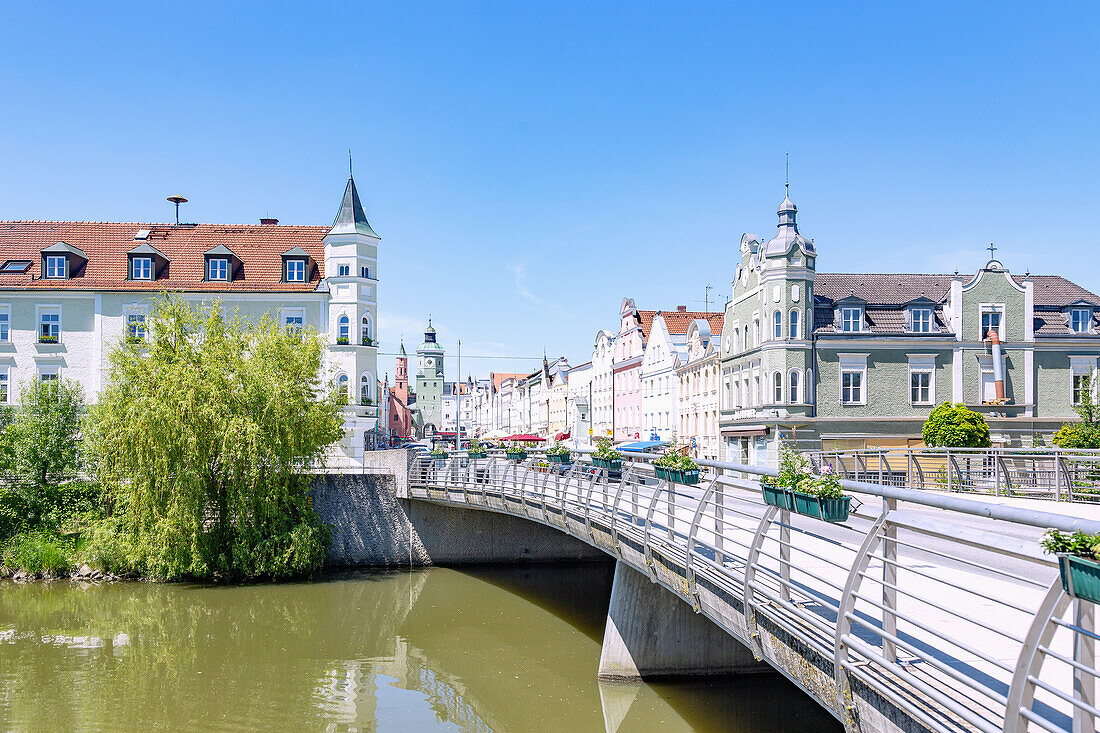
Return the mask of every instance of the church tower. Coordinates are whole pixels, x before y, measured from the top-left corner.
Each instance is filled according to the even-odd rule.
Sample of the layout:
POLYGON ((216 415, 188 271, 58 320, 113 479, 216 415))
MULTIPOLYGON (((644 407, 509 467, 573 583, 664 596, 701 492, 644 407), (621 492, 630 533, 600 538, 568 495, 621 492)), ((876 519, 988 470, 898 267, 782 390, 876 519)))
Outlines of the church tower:
POLYGON ((377 346, 375 326, 377 321, 378 247, 380 239, 369 224, 349 169, 349 177, 341 203, 332 226, 324 237, 324 280, 320 287, 329 291, 327 321, 328 357, 337 385, 346 388, 345 430, 348 454, 360 459, 369 439, 375 435, 378 415, 377 346))
POLYGON ((396 361, 395 393, 401 400, 403 404, 408 404, 408 379, 407 368, 408 358, 402 341, 400 346, 399 355, 396 361))
POLYGON ((437 341, 437 335, 429 320, 428 325, 424 333, 424 341, 417 349, 417 372, 416 379, 417 407, 426 433, 441 429, 442 415, 442 402, 444 386, 444 352, 437 341))

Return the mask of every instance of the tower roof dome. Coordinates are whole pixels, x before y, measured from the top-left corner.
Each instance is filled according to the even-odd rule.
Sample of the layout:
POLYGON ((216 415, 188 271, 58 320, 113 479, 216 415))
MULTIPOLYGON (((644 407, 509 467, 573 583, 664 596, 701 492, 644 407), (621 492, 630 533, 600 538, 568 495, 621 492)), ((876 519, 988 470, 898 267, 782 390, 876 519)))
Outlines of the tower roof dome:
POLYGON ((785 197, 778 207, 779 223, 777 233, 764 247, 764 257, 786 256, 790 252, 793 246, 800 246, 806 254, 812 256, 816 254, 814 244, 798 232, 797 221, 797 207, 789 196, 789 184, 787 184, 785 197))

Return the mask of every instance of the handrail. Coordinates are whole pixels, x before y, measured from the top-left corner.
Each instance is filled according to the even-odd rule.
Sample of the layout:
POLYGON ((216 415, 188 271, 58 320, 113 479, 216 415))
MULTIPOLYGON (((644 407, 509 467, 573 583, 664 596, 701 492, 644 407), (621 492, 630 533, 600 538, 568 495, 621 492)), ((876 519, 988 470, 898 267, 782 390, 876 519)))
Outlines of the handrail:
POLYGON ((425 455, 412 463, 409 479, 410 497, 476 506, 544 522, 603 549, 662 585, 750 647, 756 656, 797 676, 809 669, 833 678, 831 684, 807 683, 807 688, 853 732, 859 729, 860 706, 870 704, 855 691, 868 688, 925 727, 943 733, 965 730, 1026 730, 1030 721, 1047 730, 1087 730, 1073 721, 1095 725, 1094 691, 1098 672, 1092 651, 1092 612, 1081 613, 1083 601, 1069 601, 1055 573, 1053 559, 1039 553, 1036 528, 1100 532, 1100 522, 1070 515, 984 502, 964 496, 843 479, 843 489, 870 499, 846 523, 829 525, 762 504, 758 478, 779 473, 773 469, 723 461, 699 460, 702 476, 697 488, 655 479, 649 464, 656 456, 624 453, 621 476, 593 467, 586 458, 593 450, 575 450, 571 465, 533 471, 541 451, 531 450, 522 467, 493 448, 486 459, 470 459, 461 451, 440 459, 425 455), (763 641, 778 632, 795 637, 801 654, 816 654, 830 665, 792 668, 790 651, 776 653, 776 641, 763 641), (1022 528, 1016 532, 977 520, 994 520, 1022 528), (715 607, 717 588, 728 605, 715 607))

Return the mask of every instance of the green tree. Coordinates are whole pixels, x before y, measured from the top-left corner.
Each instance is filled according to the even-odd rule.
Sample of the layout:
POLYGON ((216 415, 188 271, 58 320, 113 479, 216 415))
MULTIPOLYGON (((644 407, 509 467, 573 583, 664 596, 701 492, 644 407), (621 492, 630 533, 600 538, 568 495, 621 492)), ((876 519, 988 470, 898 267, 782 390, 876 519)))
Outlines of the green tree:
POLYGON ((1083 381, 1080 392, 1081 396, 1081 403, 1072 407, 1082 421, 1078 423, 1064 423, 1053 437, 1052 442, 1060 448, 1073 449, 1100 449, 1100 408, 1095 404, 1091 392, 1090 381, 1087 376, 1083 381))
POLYGON ((172 295, 157 303, 146 321, 148 346, 122 342, 109 353, 109 384, 90 413, 89 436, 111 515, 97 531, 92 545, 104 547, 102 557, 131 571, 160 578, 192 577, 225 579, 278 578, 310 573, 321 565, 328 545, 328 531, 313 510, 308 496, 309 478, 302 469, 321 461, 326 448, 342 437, 342 416, 333 390, 320 382, 323 346, 316 334, 289 332, 267 316, 257 324, 223 314, 219 306, 192 307, 172 295))
POLYGON ((45 381, 35 379, 25 382, 21 389, 20 404, 5 432, 9 437, 15 472, 41 488, 60 477, 71 477, 79 468, 81 422, 84 414, 84 401, 81 386, 74 381, 62 378, 45 381))
POLYGON ((978 448, 991 446, 989 428, 984 416, 971 410, 961 403, 952 403, 946 402, 933 409, 922 429, 922 437, 925 444, 931 447, 957 447, 978 448))

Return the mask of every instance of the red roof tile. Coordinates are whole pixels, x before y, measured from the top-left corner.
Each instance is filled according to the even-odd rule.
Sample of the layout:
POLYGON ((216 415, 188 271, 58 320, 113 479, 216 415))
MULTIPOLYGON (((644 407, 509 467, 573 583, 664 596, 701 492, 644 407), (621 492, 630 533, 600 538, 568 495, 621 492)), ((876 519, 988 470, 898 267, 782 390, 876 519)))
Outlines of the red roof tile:
POLYGON ((142 223, 3 221, 0 225, 0 261, 23 259, 32 261, 30 269, 24 274, 0 274, 0 289, 11 287, 60 290, 115 290, 260 291, 312 291, 323 277, 324 256, 323 239, 328 227, 314 226, 201 224, 182 226, 142 223), (64 242, 83 251, 88 256, 88 263, 67 280, 41 279, 41 250, 58 242, 64 242), (143 243, 133 237, 142 229, 151 230, 146 242, 168 258, 168 264, 155 281, 128 281, 128 251, 143 243), (204 252, 223 244, 241 260, 242 265, 235 279, 229 283, 204 281, 205 267, 204 252), (282 253, 294 247, 302 247, 316 263, 308 283, 282 283, 282 253))

